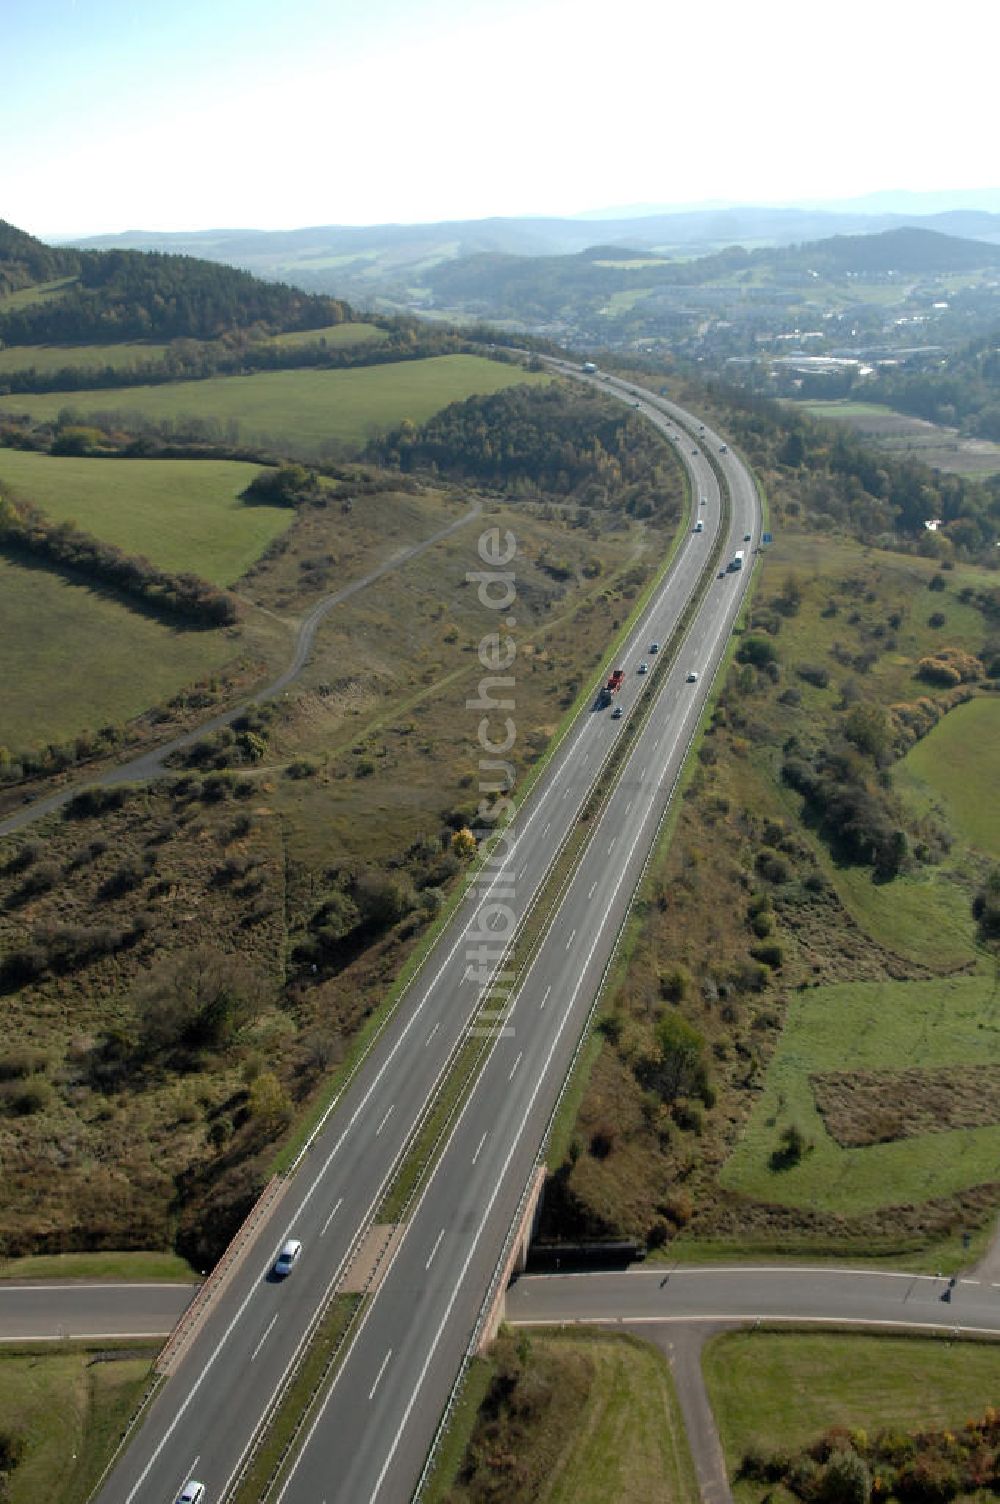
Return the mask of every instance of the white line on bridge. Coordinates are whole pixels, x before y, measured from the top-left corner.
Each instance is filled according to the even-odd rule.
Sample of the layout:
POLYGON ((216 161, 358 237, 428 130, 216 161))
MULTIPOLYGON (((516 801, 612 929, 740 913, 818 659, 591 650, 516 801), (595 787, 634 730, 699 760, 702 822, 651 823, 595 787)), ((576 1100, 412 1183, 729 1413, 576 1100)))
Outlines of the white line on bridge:
POLYGON ((551 991, 551 984, 545 988, 545 992, 541 1000, 540 1009, 544 1009, 546 1003, 551 991))
POLYGON ((523 1055, 523 1051, 519 1053, 509 1074, 508 1081, 512 1080, 513 1076, 519 1065, 523 1055))
POLYGON ((440 1022, 437 1022, 428 1036, 424 1047, 427 1048, 436 1033, 440 1027, 440 1022))
POLYGON ((473 1166, 477 1161, 488 1133, 484 1131, 472 1159, 473 1166))
POLYGON ((394 1109, 394 1103, 388 1110, 379 1125, 376 1131, 376 1138, 380 1133, 385 1126, 394 1109))

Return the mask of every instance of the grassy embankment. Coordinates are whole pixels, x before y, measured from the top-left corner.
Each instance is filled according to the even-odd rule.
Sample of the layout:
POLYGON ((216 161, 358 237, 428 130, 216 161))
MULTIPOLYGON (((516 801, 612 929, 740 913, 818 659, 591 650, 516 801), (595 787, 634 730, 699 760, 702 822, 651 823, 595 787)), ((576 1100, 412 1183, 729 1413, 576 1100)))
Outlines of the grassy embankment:
MULTIPOLYGON (((954 1081, 970 1061, 985 1061, 994 1024, 987 981, 979 976, 970 901, 983 869, 984 852, 964 839, 959 814, 948 846, 941 815, 915 796, 906 761, 893 771, 913 845, 925 839, 932 855, 890 882, 874 882, 870 868, 838 864, 825 836, 803 821, 801 801, 779 778, 790 737, 812 748, 837 731, 852 705, 909 705, 936 691, 915 676, 919 659, 943 644, 979 653, 990 629, 964 588, 990 588, 992 575, 958 567, 929 590, 938 568, 930 561, 866 551, 848 541, 787 532, 766 559, 752 618, 778 650, 776 677, 736 664, 684 795, 673 842, 654 862, 637 910, 641 926, 627 973, 609 1000, 609 1037, 598 1035, 581 1109, 549 1205, 550 1226, 636 1233, 666 1242, 669 1253, 693 1258, 746 1248, 855 1257, 867 1253, 963 1259, 956 1229, 987 1225, 1000 1135, 1000 1103, 983 1095, 977 1117, 951 1105, 954 1081), (699 1032, 712 1092, 709 1105, 657 1089, 657 1021, 678 1008, 699 1032), (834 1111, 864 1119, 871 1142, 835 1144, 811 1105, 808 1119, 813 1143, 797 1166, 772 1161, 782 1128, 813 1095, 812 1076, 837 1073, 834 1111), (934 1089, 932 1115, 874 1125, 870 1111, 880 1080, 892 1091, 916 1081, 934 1089), (926 981, 964 971, 929 994, 951 999, 946 1017, 966 1018, 960 1029, 912 1029, 911 1002, 926 981), (791 575, 797 583, 793 610, 775 609, 791 575), (828 1026, 823 1009, 838 1008, 828 1026)), ((989 699, 945 717, 984 718, 954 784, 969 786, 969 810, 987 804, 1000 772, 988 731, 996 704, 989 699)), ((938 730, 917 749, 931 759, 938 730)))
POLYGON ((609 1500, 642 1500, 644 1504, 693 1504, 698 1496, 691 1460, 667 1360, 653 1347, 630 1337, 589 1331, 533 1331, 530 1337, 503 1335, 494 1346, 487 1366, 489 1377, 476 1370, 469 1390, 482 1399, 477 1411, 460 1409, 427 1492, 428 1504, 482 1504, 502 1498, 506 1504, 603 1504, 609 1500))
POLYGON ((74 1344, 55 1352, 52 1347, 0 1349, 0 1409, 4 1431, 25 1438, 25 1455, 10 1477, 3 1499, 11 1504, 85 1504, 116 1441, 139 1402, 149 1380, 152 1355, 139 1349, 133 1357, 126 1346, 111 1354, 104 1348, 74 1344))
POLYGON ((268 442, 284 453, 314 454, 332 445, 356 450, 374 433, 390 428, 407 418, 419 424, 448 404, 476 393, 491 393, 517 383, 545 383, 551 378, 479 356, 454 355, 343 370, 290 370, 152 386, 122 387, 106 391, 17 396, 0 399, 5 410, 41 420, 55 419, 66 407, 85 418, 108 413, 133 415, 159 422, 194 417, 234 425, 242 439, 268 442))
MULTIPOLYGON (((874 1433, 877 1429, 912 1430, 941 1426, 957 1428, 1000 1401, 1000 1344, 952 1341, 941 1338, 877 1336, 858 1334, 743 1332, 715 1336, 704 1349, 703 1366, 730 1476, 734 1479, 747 1449, 792 1451, 819 1438, 832 1425, 874 1433)), ((734 1489, 737 1504, 757 1504, 768 1494, 776 1500, 790 1501, 791 1494, 772 1485, 737 1478, 734 1489)))
MULTIPOLYGON (((161 362, 172 349, 171 342, 133 341, 111 344, 13 346, 0 350, 0 378, 7 373, 32 368, 43 374, 67 368, 127 370, 161 362)), ((344 323, 313 330, 291 331, 266 338, 259 343, 293 349, 321 341, 331 348, 347 348, 357 345, 383 342, 388 336, 385 330, 366 323, 344 323)), ((0 301, 0 307, 13 307, 13 299, 0 301)))

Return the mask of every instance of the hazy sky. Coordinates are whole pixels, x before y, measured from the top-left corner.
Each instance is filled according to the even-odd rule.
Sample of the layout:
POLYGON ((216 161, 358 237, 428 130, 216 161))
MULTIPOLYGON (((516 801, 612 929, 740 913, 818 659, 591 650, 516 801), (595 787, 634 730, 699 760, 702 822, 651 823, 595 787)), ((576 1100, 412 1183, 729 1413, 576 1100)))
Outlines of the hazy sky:
POLYGON ((314 0, 0 0, 0 216, 42 236, 120 230, 367 223, 541 213, 565 214, 610 205, 718 200, 775 203, 852 196, 881 189, 976 188, 998 184, 995 64, 999 17, 989 0, 957 0, 933 10, 902 0, 843 0, 836 6, 806 5, 797 0, 314 0))

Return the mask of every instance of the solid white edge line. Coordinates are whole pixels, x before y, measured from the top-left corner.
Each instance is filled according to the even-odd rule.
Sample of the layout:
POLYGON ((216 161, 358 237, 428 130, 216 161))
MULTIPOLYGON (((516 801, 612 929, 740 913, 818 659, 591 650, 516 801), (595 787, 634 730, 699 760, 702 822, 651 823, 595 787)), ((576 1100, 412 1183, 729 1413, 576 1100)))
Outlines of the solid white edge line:
POLYGON ((896 1318, 865 1318, 846 1315, 791 1315, 747 1313, 700 1314, 628 1317, 588 1317, 518 1320, 507 1319, 509 1325, 519 1327, 557 1327, 579 1325, 614 1326, 705 1323, 782 1323, 794 1325, 825 1325, 886 1328, 944 1330, 975 1335, 1000 1335, 1000 1324, 996 1327, 964 1325, 946 1321, 896 1318))

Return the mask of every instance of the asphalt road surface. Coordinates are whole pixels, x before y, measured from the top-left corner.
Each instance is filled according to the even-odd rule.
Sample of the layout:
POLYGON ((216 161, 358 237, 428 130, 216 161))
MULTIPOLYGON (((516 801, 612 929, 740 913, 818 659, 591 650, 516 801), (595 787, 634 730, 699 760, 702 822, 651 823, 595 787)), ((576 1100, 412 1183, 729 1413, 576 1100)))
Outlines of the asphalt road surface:
MULTIPOLYGON (((560 908, 390 1267, 282 1497, 311 1503, 409 1498, 479 1310, 552 1107, 598 986, 748 581, 746 572, 713 580, 680 660, 657 671, 658 699, 560 908)), ((281 1218, 232 1278, 98 1496, 103 1504, 171 1501, 192 1472, 208 1485, 208 1504, 224 1499, 293 1362, 371 1219, 428 1101, 490 985, 478 972, 484 949, 494 951, 530 906, 564 838, 580 819, 596 776, 626 722, 587 708, 578 717, 507 833, 504 860, 472 889, 342 1095, 284 1199, 281 1218), (288 1235, 303 1239, 304 1253, 292 1276, 280 1284, 267 1277, 278 1248, 288 1235)), ((685 536, 666 583, 656 592, 619 658, 627 676, 620 699, 628 713, 645 681, 635 671, 654 640, 666 643, 699 579, 721 523, 721 501, 714 470, 696 444, 681 445, 706 531, 685 536)), ((756 492, 749 474, 729 456, 733 511, 726 556, 759 528, 756 492)), ((476 739, 481 710, 470 710, 470 766, 479 755, 476 739)), ((653 421, 674 432, 676 423, 644 402, 653 421)))
POLYGON ((195 1294, 196 1286, 173 1283, 126 1283, 77 1281, 62 1283, 0 1281, 0 1342, 33 1340, 149 1337, 166 1338, 195 1294))
POLYGON ((689 1322, 751 1322, 756 1320, 831 1323, 877 1327, 926 1327, 963 1333, 1000 1333, 1000 1284, 961 1277, 954 1281, 946 1277, 865 1269, 777 1266, 669 1267, 663 1265, 620 1273, 522 1276, 507 1291, 506 1316, 512 1324, 689 1322))

